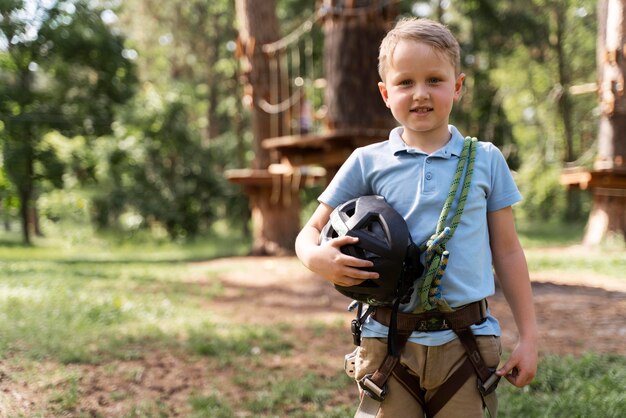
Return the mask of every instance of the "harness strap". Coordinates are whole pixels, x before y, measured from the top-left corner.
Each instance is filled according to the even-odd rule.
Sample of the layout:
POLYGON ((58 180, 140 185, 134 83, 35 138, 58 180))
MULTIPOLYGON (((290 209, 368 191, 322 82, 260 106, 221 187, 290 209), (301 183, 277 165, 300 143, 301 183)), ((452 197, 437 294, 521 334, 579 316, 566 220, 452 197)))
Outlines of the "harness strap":
POLYGON ((398 381, 413 397, 422 407, 422 409, 426 410, 427 406, 425 399, 425 395, 426 391, 421 387, 420 381, 418 377, 408 372, 407 368, 401 364, 399 362, 393 370, 393 375, 398 381))
POLYGON ((463 328, 455 330, 455 331, 468 356, 469 360, 481 382, 487 383, 493 374, 485 364, 478 347, 476 339, 470 328, 463 328))
MULTIPOLYGON (((488 304, 486 299, 484 299, 461 307, 452 312, 430 311, 417 314, 397 312, 397 328, 400 333, 416 331, 435 331, 440 330, 465 328, 481 322, 485 320, 487 316, 487 310, 488 304)), ((373 319, 387 327, 391 324, 393 309, 388 307, 376 307, 373 314, 373 319)))
POLYGON ((392 374, 423 408, 427 418, 433 418, 472 375, 477 374, 477 387, 491 416, 495 415, 496 397, 492 396, 500 378, 491 370, 485 364, 470 326, 485 320, 487 315, 487 300, 483 300, 466 305, 451 312, 430 311, 419 314, 408 314, 397 312, 395 308, 377 307, 373 314, 374 319, 384 325, 394 327, 396 349, 401 352, 413 330, 419 329, 425 321, 442 321, 445 327, 439 329, 452 329, 457 335, 466 352, 467 356, 463 363, 442 385, 428 402, 425 401, 425 391, 421 386, 419 378, 409 373, 399 361, 399 355, 388 353, 379 369, 372 374, 366 376, 358 383, 369 400, 363 399, 355 418, 375 417, 388 390, 387 381, 392 374))
POLYGON ((471 363, 467 357, 462 364, 439 388, 428 402, 425 409, 427 418, 434 417, 467 381, 473 375, 474 371, 471 363))

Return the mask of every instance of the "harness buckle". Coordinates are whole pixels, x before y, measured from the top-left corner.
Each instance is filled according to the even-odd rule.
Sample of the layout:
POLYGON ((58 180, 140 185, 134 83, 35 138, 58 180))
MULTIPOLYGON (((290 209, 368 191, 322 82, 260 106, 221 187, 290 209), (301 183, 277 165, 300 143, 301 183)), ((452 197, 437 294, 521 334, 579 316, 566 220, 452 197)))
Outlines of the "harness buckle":
POLYGON ((382 402, 386 396, 388 391, 388 385, 385 383, 382 388, 375 384, 371 379, 372 374, 368 374, 361 379, 358 383, 360 387, 367 396, 379 402, 382 402))
POLYGON ((490 368, 491 375, 483 383, 478 377, 477 382, 478 389, 482 396, 484 397, 490 394, 495 391, 497 387, 500 380, 500 376, 496 375, 495 370, 497 369, 490 368))
POLYGON ((359 320, 354 318, 351 322, 351 329, 353 340, 354 345, 356 346, 360 346, 361 342, 361 325, 359 320))

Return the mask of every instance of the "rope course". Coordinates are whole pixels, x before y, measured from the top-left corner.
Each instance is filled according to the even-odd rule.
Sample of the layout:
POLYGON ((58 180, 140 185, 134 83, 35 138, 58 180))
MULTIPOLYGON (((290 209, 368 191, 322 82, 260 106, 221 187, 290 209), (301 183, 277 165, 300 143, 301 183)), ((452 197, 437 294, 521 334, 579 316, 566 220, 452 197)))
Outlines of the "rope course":
MULTIPOLYGON (((299 142, 305 153, 311 149, 318 150, 318 144, 337 132, 321 132, 330 125, 327 115, 326 96, 327 83, 324 68, 333 63, 324 62, 325 52, 321 40, 329 36, 328 27, 336 22, 363 24, 367 25, 370 20, 379 20, 385 9, 400 0, 320 0, 315 10, 283 38, 267 43, 258 42, 253 36, 238 39, 236 55, 240 60, 240 69, 245 83, 243 100, 244 104, 268 116, 263 120, 269 125, 266 139, 283 140, 282 144, 299 142), (262 70, 255 72, 254 86, 249 78, 254 60, 255 68, 262 70)), ((249 186, 250 192, 265 196, 272 205, 291 206, 302 184, 310 184, 327 176, 325 155, 317 161, 293 162, 279 150, 270 155, 268 168, 234 173, 228 179, 249 186)), ((346 148, 334 148, 331 161, 337 161, 346 148)), ((341 138, 342 144, 348 142, 345 132, 341 138)))
POLYGON ((273 116, 271 124, 271 137, 277 137, 280 131, 281 115, 287 118, 288 132, 292 135, 299 135, 318 130, 321 124, 316 123, 324 119, 326 112, 323 89, 326 85, 321 65, 314 62, 314 52, 313 29, 326 19, 339 17, 348 19, 365 17, 378 14, 385 8, 401 1, 395 0, 370 1, 367 5, 355 5, 356 1, 325 1, 303 22, 287 35, 277 41, 259 46, 269 63, 269 77, 268 84, 270 88, 269 99, 258 98, 256 104, 262 111, 273 116))
POLYGON ((311 128, 313 117, 310 100, 321 101, 321 94, 315 91, 324 85, 322 80, 313 62, 313 29, 323 16, 318 10, 302 23, 293 31, 278 41, 262 45, 261 50, 268 61, 269 71, 269 77, 268 84, 270 88, 269 99, 261 98, 257 99, 257 106, 266 113, 272 115, 271 124, 271 137, 277 136, 280 131, 280 114, 287 118, 288 130, 291 134, 297 135, 308 132, 311 128))

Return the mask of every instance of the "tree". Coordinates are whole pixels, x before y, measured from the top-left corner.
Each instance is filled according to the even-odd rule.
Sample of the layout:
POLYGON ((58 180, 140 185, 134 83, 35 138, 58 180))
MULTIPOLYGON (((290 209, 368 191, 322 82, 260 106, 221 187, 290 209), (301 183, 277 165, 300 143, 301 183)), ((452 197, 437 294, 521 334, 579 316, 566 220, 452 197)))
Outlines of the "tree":
POLYGON ((395 7, 391 5, 384 6, 378 2, 368 0, 350 1, 324 0, 324 6, 328 11, 324 21, 324 66, 327 83, 326 92, 326 104, 328 108, 327 124, 333 129, 380 129, 384 131, 396 126, 396 122, 381 98, 377 86, 379 79, 377 68, 379 46, 396 15, 395 7))
MULTIPOLYGON (((242 109, 242 88, 239 78, 237 62, 233 53, 237 32, 234 26, 235 6, 231 0, 174 0, 166 2, 155 0, 137 0, 123 3, 120 15, 120 28, 129 35, 128 45, 138 51, 136 60, 142 88, 120 122, 129 132, 116 137, 118 141, 125 142, 124 135, 142 139, 134 143, 132 152, 152 157, 159 143, 164 146, 177 165, 195 165, 197 159, 202 159, 201 169, 195 169, 187 176, 169 176, 166 170, 161 170, 148 159, 123 158, 114 150, 110 155, 118 171, 127 173, 138 181, 151 180, 145 184, 145 189, 154 189, 159 184, 169 184, 182 194, 173 193, 180 199, 200 201, 207 192, 211 195, 210 202, 199 211, 192 210, 195 204, 187 205, 180 200, 174 203, 163 193, 150 194, 150 203, 136 199, 133 190, 141 185, 124 185, 122 190, 119 180, 124 176, 113 175, 103 180, 107 185, 98 198, 99 226, 116 223, 116 215, 129 210, 146 216, 143 226, 170 223, 172 219, 198 219, 196 232, 187 227, 179 229, 178 237, 205 233, 216 217, 242 227, 244 234, 249 235, 248 222, 250 217, 247 200, 235 186, 225 181, 222 174, 226 169, 246 166, 250 161, 250 146, 249 117, 242 109), (156 132, 150 121, 165 120, 174 108, 186 122, 185 140, 177 142, 174 137, 182 133, 176 128, 176 135, 156 132), (188 189, 190 180, 204 184, 196 197, 183 191, 188 189), (106 190, 115 190, 116 202, 107 199, 106 190), (159 219, 155 219, 153 210, 160 211, 159 219), (178 185, 171 183, 176 179, 182 182, 178 185), (187 214, 179 211, 190 210, 187 214)), ((165 124, 159 124, 159 129, 169 129, 165 124)))
MULTIPOLYGON (((282 115, 269 115, 260 106, 261 99, 271 103, 281 101, 282 97, 275 98, 270 90, 271 69, 268 57, 262 50, 262 46, 277 41, 279 37, 279 31, 275 0, 268 0, 261 2, 253 0, 237 0, 236 8, 239 31, 239 43, 244 64, 243 75, 248 83, 246 88, 251 108, 254 158, 252 162, 253 168, 257 170, 266 170, 272 161, 269 151, 261 146, 262 141, 273 136, 280 136, 287 133, 286 123, 282 115)), ((299 219, 300 206, 299 195, 288 187, 280 189, 281 199, 273 200, 269 188, 252 186, 248 189, 253 225, 253 244, 252 253, 257 255, 293 253, 293 244, 300 228, 299 219)))
POLYGON ((3 148, 4 166, 8 177, 17 191, 20 203, 20 212, 24 243, 30 243, 31 235, 29 216, 36 200, 37 187, 46 179, 54 187, 62 187, 65 167, 50 147, 46 147, 43 141, 47 133, 55 130, 69 137, 76 135, 98 136, 110 132, 116 106, 132 97, 135 80, 133 63, 125 56, 124 39, 108 25, 116 18, 114 12, 108 9, 92 8, 93 3, 85 0, 50 2, 14 0, 2 3, 0 9, 0 117, 5 127, 0 133, 3 148))
POLYGON ((599 22, 597 55, 598 77, 601 111, 598 134, 598 152, 594 165, 595 172, 591 174, 598 179, 592 184, 593 207, 589 217, 584 242, 588 244, 599 244, 609 235, 616 234, 626 239, 626 99, 624 82, 626 75, 625 47, 626 43, 626 0, 599 0, 598 15, 599 22))

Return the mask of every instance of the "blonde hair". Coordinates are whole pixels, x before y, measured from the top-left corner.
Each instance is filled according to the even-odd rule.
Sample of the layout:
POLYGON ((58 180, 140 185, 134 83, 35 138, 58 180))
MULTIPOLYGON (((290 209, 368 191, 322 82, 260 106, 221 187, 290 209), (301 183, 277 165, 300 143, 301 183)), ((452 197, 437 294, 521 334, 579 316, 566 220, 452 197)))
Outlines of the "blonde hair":
POLYGON ((385 81, 385 76, 387 69, 392 63, 392 59, 395 48, 401 40, 411 40, 429 45, 448 58, 454 67, 457 74, 460 74, 460 47, 457 41, 448 28, 440 23, 428 19, 420 18, 402 18, 396 24, 386 35, 382 41, 380 47, 378 61, 378 70, 381 80, 385 81))

